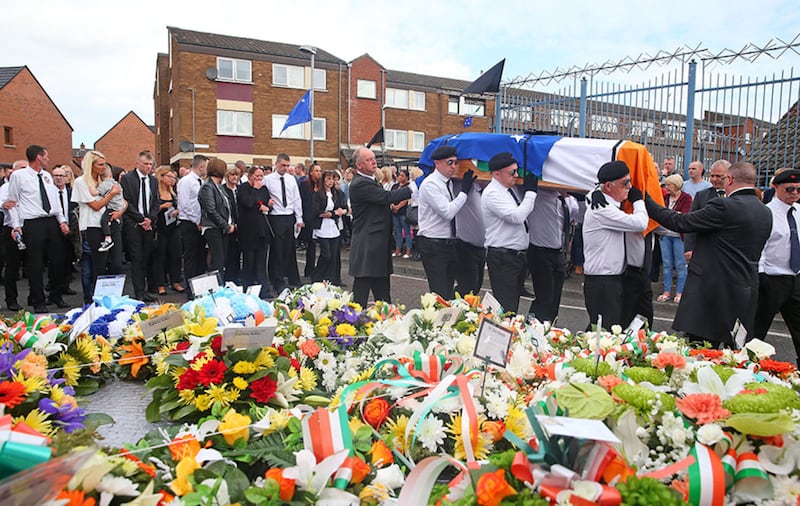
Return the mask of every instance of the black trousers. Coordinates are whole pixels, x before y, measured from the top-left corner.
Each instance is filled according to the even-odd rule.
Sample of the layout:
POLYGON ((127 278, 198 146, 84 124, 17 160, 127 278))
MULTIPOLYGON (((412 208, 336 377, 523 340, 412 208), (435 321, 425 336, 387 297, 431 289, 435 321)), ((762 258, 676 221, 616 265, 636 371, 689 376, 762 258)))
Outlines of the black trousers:
MULTIPOLYGON (((23 239, 27 246, 26 254, 27 258, 26 269, 29 281, 30 292, 28 301, 30 305, 40 305, 45 303, 45 298, 43 276, 47 258, 55 259, 64 257, 64 240, 57 219, 53 216, 29 220, 25 220, 23 227, 23 239)), ((62 262, 54 262, 51 266, 52 271, 50 275, 53 285, 50 294, 50 299, 59 299, 62 294, 63 279, 65 275, 62 262)))
POLYGON ((353 300, 364 308, 367 305, 370 291, 372 291, 373 297, 375 301, 382 300, 391 304, 390 283, 390 276, 384 277, 358 277, 354 278, 353 287, 353 300))
POLYGON ((186 280, 187 295, 191 298, 191 284, 187 281, 196 276, 203 274, 206 270, 206 258, 205 241, 196 224, 187 220, 180 220, 179 224, 181 237, 184 265, 184 273, 186 280))
POLYGON ((134 290, 134 297, 141 298, 146 295, 148 268, 153 257, 155 242, 155 230, 145 230, 136 224, 130 223, 124 223, 124 235, 130 257, 132 282, 134 290))
POLYGON ((602 327, 609 330, 612 325, 622 325, 622 304, 623 292, 622 275, 584 275, 584 290, 585 304, 589 317, 589 324, 586 330, 597 324, 598 316, 602 314, 602 327))
POLYGON ((2 248, 5 254, 5 266, 4 277, 5 297, 6 303, 17 303, 18 294, 17 283, 19 276, 19 271, 25 253, 19 250, 16 242, 11 235, 12 231, 11 227, 7 226, 2 226, 2 248))
POLYGON ((517 312, 518 308, 521 290, 525 276, 527 272, 525 250, 515 251, 503 248, 488 247, 486 259, 493 296, 497 299, 505 311, 517 312))
POLYGON ((63 256, 56 258, 50 258, 48 262, 48 286, 52 288, 54 285, 53 273, 56 272, 52 264, 57 262, 61 264, 59 269, 64 273, 58 292, 63 293, 68 289, 70 278, 72 265, 74 260, 73 239, 71 234, 66 236, 61 234, 63 256))
POLYGON ((800 364, 800 275, 792 276, 773 276, 759 273, 759 293, 754 328, 752 336, 759 339, 764 339, 771 325, 775 315, 780 312, 790 332, 797 356, 800 364))
POLYGON ((313 238, 313 231, 308 227, 305 226, 299 238, 306 243, 306 251, 305 253, 306 261, 304 269, 304 276, 310 278, 312 277, 316 266, 316 260, 317 240, 313 238))
POLYGON ((628 266, 622 276, 623 295, 622 302, 621 324, 623 328, 627 327, 638 313, 647 319, 649 327, 653 329, 653 319, 654 313, 652 295, 652 289, 649 269, 640 268, 628 266))
POLYGON ((531 306, 535 317, 541 321, 553 321, 558 314, 564 281, 566 277, 566 262, 564 253, 560 250, 529 245, 527 252, 528 268, 531 274, 533 287, 536 298, 531 306))
POLYGON ((181 239, 179 225, 174 223, 157 232, 156 241, 155 271, 156 283, 159 286, 166 286, 167 282, 174 283, 179 283, 182 281, 181 268, 181 239))
POLYGON ((98 247, 105 237, 104 231, 98 227, 88 228, 83 232, 85 239, 88 243, 90 248, 90 271, 89 278, 90 282, 87 288, 92 291, 89 293, 84 293, 84 300, 91 299, 96 283, 97 277, 105 274, 107 265, 109 261, 110 251, 102 252, 98 251, 98 247))
POLYGON ((486 251, 484 247, 475 246, 465 242, 459 241, 457 246, 458 250, 458 260, 456 270, 456 286, 455 291, 461 295, 474 294, 478 294, 482 287, 484 279, 484 273, 486 261, 486 251))
POLYGON ((341 236, 333 238, 321 238, 313 239, 319 246, 319 257, 311 277, 314 282, 326 280, 338 285, 342 285, 341 274, 341 236))
POLYGON ((114 275, 121 274, 123 270, 123 254, 124 248, 122 234, 122 224, 118 221, 111 221, 110 226, 111 235, 114 246, 109 250, 108 263, 105 272, 97 272, 96 275, 110 274, 114 275))
POLYGON ((458 255, 457 240, 428 238, 423 236, 417 236, 417 247, 420 254, 428 282, 430 291, 436 293, 446 300, 454 299, 454 286, 459 260, 458 255))
POLYGON ((253 242, 246 244, 242 243, 242 246, 246 246, 242 250, 242 269, 241 276, 243 286, 247 287, 257 284, 261 284, 261 292, 262 298, 269 293, 270 286, 267 274, 267 253, 269 244, 265 236, 258 238, 248 239, 253 242))
POLYGON ((269 215, 269 220, 275 235, 271 242, 268 265, 270 281, 277 291, 281 291, 287 284, 297 286, 301 284, 296 257, 295 239, 294 235, 295 219, 294 215, 269 215))
POLYGON ((224 271, 228 246, 228 236, 221 229, 215 228, 207 228, 203 234, 203 238, 208 245, 210 257, 209 264, 209 271, 218 271, 220 280, 224 279, 224 271))
POLYGON ((241 267, 242 257, 241 248, 239 242, 239 233, 237 231, 232 234, 228 235, 228 240, 225 264, 225 281, 232 281, 238 284, 241 282, 241 267))

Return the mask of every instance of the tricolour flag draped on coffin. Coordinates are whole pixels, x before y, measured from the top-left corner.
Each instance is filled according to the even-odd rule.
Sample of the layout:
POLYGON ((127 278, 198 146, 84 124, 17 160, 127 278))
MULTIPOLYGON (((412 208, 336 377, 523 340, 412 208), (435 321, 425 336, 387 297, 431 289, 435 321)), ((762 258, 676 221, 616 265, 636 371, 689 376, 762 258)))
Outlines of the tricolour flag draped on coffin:
MULTIPOLYGON (((664 204, 658 176, 652 157, 643 145, 628 140, 608 140, 525 134, 461 133, 439 137, 431 141, 422 152, 419 165, 428 172, 435 166, 430 156, 438 146, 446 144, 455 148, 459 159, 471 159, 480 171, 488 172, 488 159, 501 152, 510 152, 517 161, 520 168, 533 173, 545 182, 578 190, 592 191, 597 183, 597 171, 602 164, 615 159, 624 161, 629 166, 633 186, 647 192, 657 203, 664 204)), ((648 232, 656 228, 657 224, 651 220, 648 232)))

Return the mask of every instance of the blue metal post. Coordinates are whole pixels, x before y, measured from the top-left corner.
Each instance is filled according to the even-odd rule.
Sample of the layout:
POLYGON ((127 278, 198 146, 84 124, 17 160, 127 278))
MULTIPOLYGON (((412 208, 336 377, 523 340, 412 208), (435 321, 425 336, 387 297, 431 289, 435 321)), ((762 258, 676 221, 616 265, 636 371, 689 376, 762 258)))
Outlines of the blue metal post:
POLYGON ((697 64, 695 60, 689 61, 689 67, 687 87, 687 102, 686 119, 685 142, 685 147, 683 163, 683 175, 684 179, 688 179, 688 167, 692 160, 693 156, 694 126, 695 92, 696 94, 696 68, 697 64))
POLYGON ((501 128, 502 119, 501 115, 502 107, 502 97, 503 95, 502 86, 499 89, 496 99, 495 106, 495 118, 494 133, 501 133, 502 129, 501 128))
POLYGON ((580 98, 579 135, 580 138, 586 138, 587 110, 587 81, 584 76, 581 80, 581 86, 580 90, 581 96, 580 98))

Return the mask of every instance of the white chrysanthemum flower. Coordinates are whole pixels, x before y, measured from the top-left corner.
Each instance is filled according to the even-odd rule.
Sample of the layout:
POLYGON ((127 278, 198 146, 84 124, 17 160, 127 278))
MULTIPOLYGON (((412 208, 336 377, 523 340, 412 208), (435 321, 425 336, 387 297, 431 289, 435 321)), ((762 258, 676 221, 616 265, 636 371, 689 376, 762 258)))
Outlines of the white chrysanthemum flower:
POLYGON ((324 351, 320 351, 314 363, 317 368, 325 373, 335 369, 337 365, 337 362, 332 352, 324 351))
POLYGON ((698 441, 708 446, 713 446, 724 438, 724 433, 721 427, 715 423, 709 423, 702 426, 697 430, 696 435, 698 441))
POLYGON ((468 356, 473 354, 475 348, 476 340, 475 336, 468 336, 464 335, 456 342, 455 347, 457 352, 463 355, 467 355, 468 356))
POLYGON ((435 454, 438 450, 440 445, 442 445, 446 437, 443 421, 434 416, 428 415, 419 424, 415 433, 417 439, 423 447, 435 454))

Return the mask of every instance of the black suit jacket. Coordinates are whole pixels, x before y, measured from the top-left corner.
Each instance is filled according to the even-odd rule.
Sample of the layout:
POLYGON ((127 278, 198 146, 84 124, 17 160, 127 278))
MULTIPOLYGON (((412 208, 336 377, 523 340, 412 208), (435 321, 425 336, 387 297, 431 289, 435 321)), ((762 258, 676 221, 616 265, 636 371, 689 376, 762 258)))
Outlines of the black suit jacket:
MULTIPOLYGON (((710 201, 719 197, 716 188, 712 187, 697 192, 693 198, 690 211, 695 211, 701 209, 710 201)), ((693 233, 688 233, 684 235, 684 250, 688 252, 694 250, 696 239, 696 235, 693 233)))
POLYGON ((128 203, 127 209, 123 215, 123 224, 134 227, 149 217, 154 228, 155 227, 160 203, 157 179, 151 175, 147 176, 150 187, 150 195, 147 216, 143 216, 139 209, 139 199, 141 188, 141 181, 140 176, 137 170, 133 170, 121 176, 120 180, 120 184, 122 188, 123 197, 128 203))
POLYGON ((209 176, 199 190, 197 196, 201 209, 201 219, 200 223, 201 227, 211 227, 219 229, 226 235, 230 227, 228 221, 231 215, 227 197, 223 194, 223 190, 209 176))
MULTIPOLYGON (((312 231, 321 227, 322 219, 320 215, 325 212, 327 205, 327 196, 323 195, 318 192, 313 192, 311 197, 312 211, 308 221, 304 220, 306 224, 312 231)), ((346 199, 342 191, 332 187, 332 194, 334 209, 347 209, 346 199)), ((340 221, 341 217, 334 215, 333 218, 337 225, 340 221)))
POLYGON ((651 218, 674 231, 696 233, 696 241, 681 302, 677 310, 672 328, 716 342, 732 343, 730 332, 738 318, 748 332, 752 332, 758 293, 758 260, 772 229, 772 218, 769 209, 759 201, 753 189, 742 189, 725 198, 712 198, 701 209, 685 214, 678 213, 660 206, 648 198, 647 209, 651 218))
POLYGON ((349 192, 353 216, 349 273, 354 277, 388 277, 392 272, 391 252, 393 248, 392 241, 392 215, 389 204, 396 203, 411 197, 411 190, 409 186, 397 190, 387 191, 373 178, 369 178, 357 173, 351 183, 349 192))
POLYGON ((250 250, 256 248, 260 238, 270 239, 270 235, 267 217, 263 215, 259 207, 259 201, 267 206, 270 199, 270 194, 265 185, 257 189, 246 182, 239 185, 237 194, 239 223, 239 239, 242 249, 250 250))

